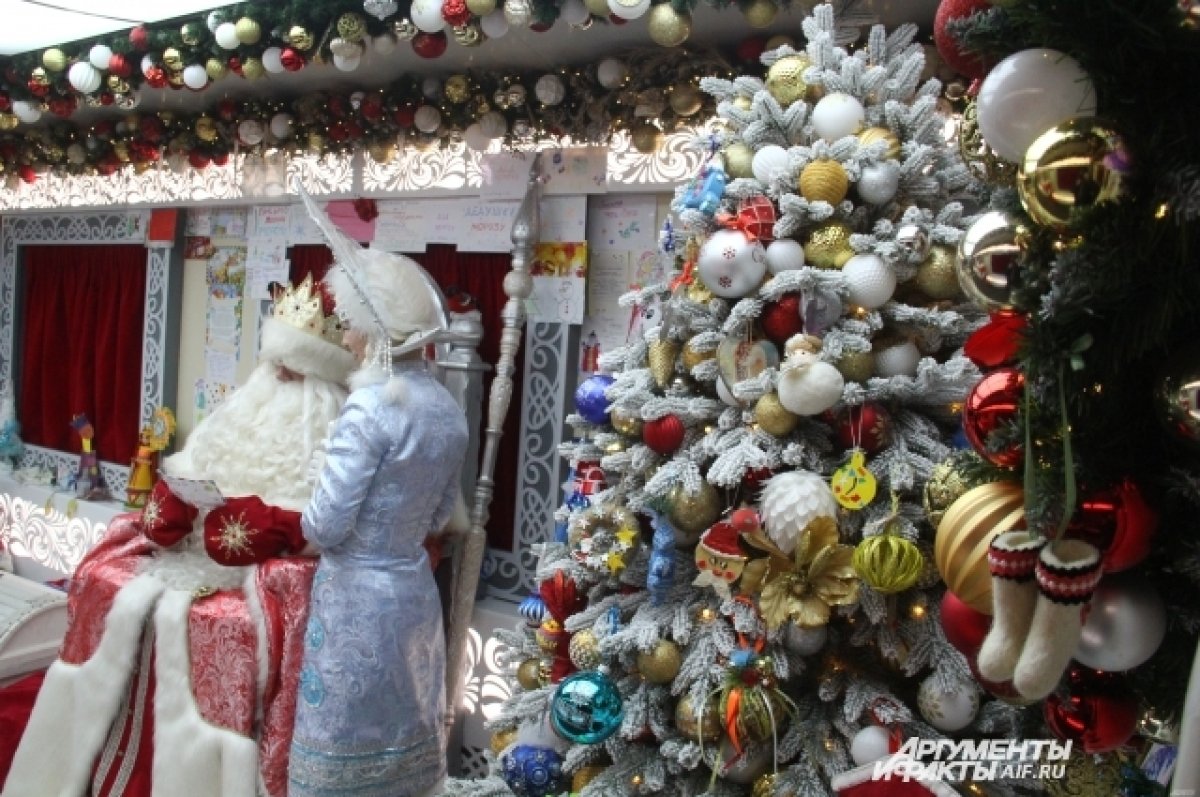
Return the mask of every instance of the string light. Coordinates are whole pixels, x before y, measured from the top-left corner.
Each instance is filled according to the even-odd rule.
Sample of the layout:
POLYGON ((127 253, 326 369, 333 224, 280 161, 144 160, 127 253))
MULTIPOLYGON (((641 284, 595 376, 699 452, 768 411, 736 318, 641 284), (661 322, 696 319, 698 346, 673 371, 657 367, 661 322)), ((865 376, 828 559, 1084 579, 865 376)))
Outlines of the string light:
POLYGON ((699 619, 704 623, 712 623, 716 618, 716 612, 710 607, 704 607, 699 614, 699 619))

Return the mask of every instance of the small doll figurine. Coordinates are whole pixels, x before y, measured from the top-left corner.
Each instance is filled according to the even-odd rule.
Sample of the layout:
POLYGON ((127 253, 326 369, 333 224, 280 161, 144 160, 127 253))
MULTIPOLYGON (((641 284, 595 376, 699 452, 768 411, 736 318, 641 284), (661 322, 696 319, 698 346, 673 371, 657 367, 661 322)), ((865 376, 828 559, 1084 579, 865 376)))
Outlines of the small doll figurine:
POLYGON ((97 452, 93 451, 92 443, 95 431, 87 416, 81 413, 72 418, 71 425, 80 435, 82 448, 79 467, 74 479, 75 497, 86 500, 104 500, 110 497, 107 488, 104 484, 97 452))

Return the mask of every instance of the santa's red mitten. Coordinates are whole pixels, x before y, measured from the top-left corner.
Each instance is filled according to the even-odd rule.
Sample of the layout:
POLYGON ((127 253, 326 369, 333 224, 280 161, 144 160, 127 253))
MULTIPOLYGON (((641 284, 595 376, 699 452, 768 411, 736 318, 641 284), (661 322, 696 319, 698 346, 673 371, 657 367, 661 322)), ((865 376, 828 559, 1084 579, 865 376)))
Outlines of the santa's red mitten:
POLYGON ((241 566, 257 563, 285 554, 298 552, 306 545, 300 529, 300 513, 266 504, 257 497, 249 496, 229 499, 222 505, 209 512, 204 521, 204 538, 205 548, 210 558, 222 565, 241 566))
POLYGON ((143 533, 154 542, 165 547, 175 545, 192 531, 194 521, 198 512, 197 508, 179 498, 170 489, 164 481, 157 481, 147 500, 141 515, 143 533))

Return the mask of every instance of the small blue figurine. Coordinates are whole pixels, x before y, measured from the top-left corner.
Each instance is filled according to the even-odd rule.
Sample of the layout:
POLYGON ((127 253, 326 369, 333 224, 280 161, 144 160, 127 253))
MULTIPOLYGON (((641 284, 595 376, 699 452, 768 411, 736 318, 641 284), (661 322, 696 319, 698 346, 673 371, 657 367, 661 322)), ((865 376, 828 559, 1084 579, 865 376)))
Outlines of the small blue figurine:
POLYGON ((647 588, 650 593, 652 605, 663 605, 673 585, 675 572, 674 541, 677 533, 666 518, 657 513, 652 513, 653 538, 647 577, 647 588))
POLYGON ((709 165, 702 168, 698 175, 688 185, 682 199, 682 203, 685 208, 695 209, 708 216, 713 216, 719 208, 724 194, 728 178, 724 170, 716 165, 709 165))

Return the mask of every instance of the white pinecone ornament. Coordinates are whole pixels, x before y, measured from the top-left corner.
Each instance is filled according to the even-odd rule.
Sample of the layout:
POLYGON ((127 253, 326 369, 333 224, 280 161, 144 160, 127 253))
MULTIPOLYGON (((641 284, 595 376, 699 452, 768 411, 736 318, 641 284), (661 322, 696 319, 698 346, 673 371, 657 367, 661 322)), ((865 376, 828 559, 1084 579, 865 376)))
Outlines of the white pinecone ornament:
POLYGON ((796 547, 803 531, 813 520, 822 517, 836 519, 838 506, 830 487, 820 475, 805 471, 791 471, 775 475, 767 481, 761 493, 759 504, 760 516, 770 538, 783 552, 790 555, 796 547))

